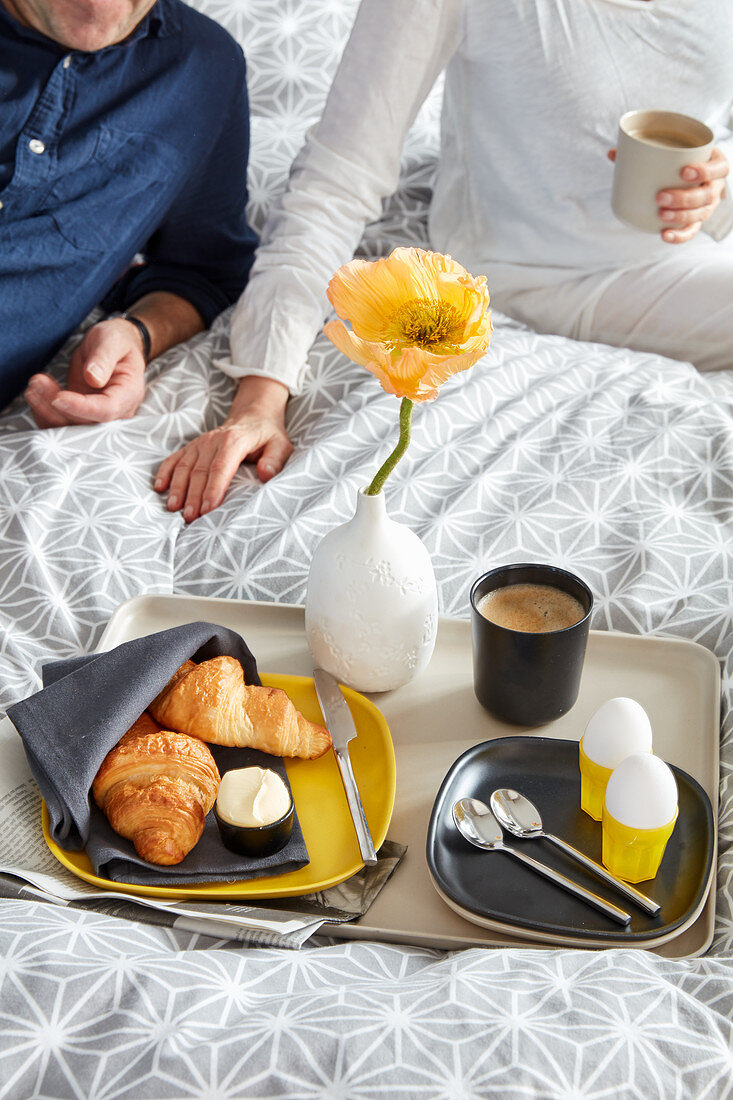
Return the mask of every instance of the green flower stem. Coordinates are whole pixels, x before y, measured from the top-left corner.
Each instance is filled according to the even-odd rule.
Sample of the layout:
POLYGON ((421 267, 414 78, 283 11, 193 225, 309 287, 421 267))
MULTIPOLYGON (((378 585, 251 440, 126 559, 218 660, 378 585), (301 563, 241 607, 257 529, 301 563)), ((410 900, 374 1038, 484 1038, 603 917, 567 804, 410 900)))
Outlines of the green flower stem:
POLYGON ((400 434, 397 446, 377 472, 366 491, 366 495, 376 495, 381 492, 385 481, 405 452, 410 442, 411 424, 413 403, 409 398, 403 397, 400 408, 400 434))

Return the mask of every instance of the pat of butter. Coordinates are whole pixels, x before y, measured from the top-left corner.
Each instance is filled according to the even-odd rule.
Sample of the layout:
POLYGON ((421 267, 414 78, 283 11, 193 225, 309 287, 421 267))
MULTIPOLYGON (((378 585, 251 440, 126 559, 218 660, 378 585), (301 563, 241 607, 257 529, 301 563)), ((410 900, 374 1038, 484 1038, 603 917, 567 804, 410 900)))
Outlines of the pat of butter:
POLYGON ((277 821, 287 813, 290 805, 290 793, 279 775, 272 771, 258 767, 231 770, 225 773, 219 786, 217 798, 217 811, 224 820, 235 826, 258 827, 277 821))

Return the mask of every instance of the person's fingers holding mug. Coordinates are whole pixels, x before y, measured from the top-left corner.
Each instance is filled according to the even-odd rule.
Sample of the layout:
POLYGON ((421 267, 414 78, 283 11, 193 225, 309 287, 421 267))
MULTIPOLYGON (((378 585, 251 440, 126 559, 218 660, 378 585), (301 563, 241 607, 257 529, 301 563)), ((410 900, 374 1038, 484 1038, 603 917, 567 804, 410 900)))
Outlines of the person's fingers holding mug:
POLYGON ((659 219, 666 224, 662 231, 662 238, 670 243, 682 243, 694 237, 703 224, 716 210, 723 196, 726 178, 729 172, 729 163, 721 151, 714 147, 708 162, 684 166, 680 173, 687 186, 683 188, 666 188, 658 193, 656 197, 659 208, 659 219))

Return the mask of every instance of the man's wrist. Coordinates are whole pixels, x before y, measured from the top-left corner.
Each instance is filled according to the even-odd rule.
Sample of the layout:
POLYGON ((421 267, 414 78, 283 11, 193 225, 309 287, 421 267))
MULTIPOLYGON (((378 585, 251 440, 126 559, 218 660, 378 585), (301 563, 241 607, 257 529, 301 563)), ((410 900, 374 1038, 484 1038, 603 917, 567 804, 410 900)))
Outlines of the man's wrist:
POLYGON ((122 319, 132 324, 137 330, 141 340, 144 359, 146 366, 150 360, 152 347, 151 335, 147 326, 141 319, 126 311, 114 312, 108 315, 104 320, 122 319))

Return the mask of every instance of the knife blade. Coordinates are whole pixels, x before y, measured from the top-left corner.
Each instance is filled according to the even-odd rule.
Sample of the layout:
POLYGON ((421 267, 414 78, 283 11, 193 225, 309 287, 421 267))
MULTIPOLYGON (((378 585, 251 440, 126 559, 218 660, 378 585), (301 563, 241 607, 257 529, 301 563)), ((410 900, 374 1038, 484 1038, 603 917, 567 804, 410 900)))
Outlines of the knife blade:
POLYGON ((324 669, 316 668, 313 675, 316 692, 332 742, 363 860, 366 865, 377 864, 377 856, 369 830, 360 796, 353 772, 347 745, 357 734, 352 715, 337 680, 324 669))

